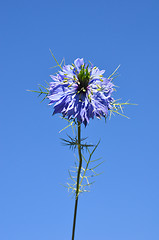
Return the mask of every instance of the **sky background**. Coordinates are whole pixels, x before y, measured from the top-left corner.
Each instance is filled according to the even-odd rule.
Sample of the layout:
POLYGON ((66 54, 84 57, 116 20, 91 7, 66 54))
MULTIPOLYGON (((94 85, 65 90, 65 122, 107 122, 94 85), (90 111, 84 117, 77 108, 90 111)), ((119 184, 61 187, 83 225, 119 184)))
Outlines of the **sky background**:
POLYGON ((106 71, 105 76, 109 76, 120 63, 119 76, 114 82, 119 87, 114 95, 115 100, 121 98, 123 102, 128 100, 139 105, 126 107, 124 112, 130 119, 119 116, 112 117, 110 121, 98 120, 91 121, 87 128, 82 127, 82 136, 88 136, 91 143, 97 143, 100 138, 102 140, 95 154, 96 157, 101 157, 106 162, 97 170, 105 172, 96 178, 96 182, 91 188, 91 192, 80 195, 77 222, 76 240, 106 240, 159 240, 159 164, 158 143, 159 125, 158 100, 159 78, 158 70, 159 58, 159 1, 149 0, 119 1, 115 0, 109 1, 105 0, 57 1, 16 1, 5 0, 0 2, 0 74, 1 88, 0 101, 1 105, 0 130, 0 240, 71 240, 74 204, 74 200, 61 184, 66 184, 68 177, 68 170, 73 165, 74 159, 73 152, 66 147, 62 146, 60 138, 66 137, 66 133, 70 133, 70 129, 59 134, 59 132, 67 123, 58 116, 52 116, 53 109, 46 100, 42 104, 36 94, 27 92, 27 89, 37 89, 38 84, 44 84, 44 80, 50 81, 49 75, 55 72, 50 67, 56 65, 49 51, 50 47, 59 62, 64 56, 66 63, 70 64, 78 57, 90 60, 93 64, 106 71))

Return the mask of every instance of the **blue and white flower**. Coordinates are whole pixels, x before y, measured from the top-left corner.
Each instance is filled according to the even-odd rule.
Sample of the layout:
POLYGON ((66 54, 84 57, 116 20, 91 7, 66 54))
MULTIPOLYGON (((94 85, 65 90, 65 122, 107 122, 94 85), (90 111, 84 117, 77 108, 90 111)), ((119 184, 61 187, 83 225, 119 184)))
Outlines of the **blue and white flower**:
POLYGON ((109 111, 112 107, 111 104, 114 100, 111 95, 113 91, 113 86, 112 79, 103 77, 105 71, 103 70, 100 71, 97 67, 90 66, 87 64, 85 64, 83 58, 77 58, 72 65, 64 65, 59 72, 55 75, 51 75, 53 82, 50 82, 49 94, 48 97, 50 101, 49 105, 54 104, 54 110, 53 114, 62 113, 63 117, 67 117, 69 119, 75 119, 86 126, 90 119, 95 117, 99 118, 103 117, 107 117, 109 111))

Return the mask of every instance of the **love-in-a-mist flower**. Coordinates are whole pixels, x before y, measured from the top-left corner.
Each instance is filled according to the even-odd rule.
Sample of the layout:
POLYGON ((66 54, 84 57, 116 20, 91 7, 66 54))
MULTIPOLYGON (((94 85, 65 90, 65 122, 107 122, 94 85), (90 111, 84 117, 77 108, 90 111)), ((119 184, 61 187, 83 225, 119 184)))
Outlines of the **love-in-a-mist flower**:
POLYGON ((113 86, 112 79, 103 77, 105 71, 103 70, 100 71, 97 67, 90 66, 84 62, 83 58, 77 58, 72 65, 64 65, 59 72, 55 75, 50 75, 54 82, 50 82, 49 94, 48 97, 50 101, 49 105, 54 104, 54 110, 53 114, 62 113, 63 117, 67 117, 69 119, 75 119, 86 126, 90 119, 95 117, 99 118, 107 116, 109 111, 112 107, 111 104, 114 100, 111 95, 113 91, 113 86))
MULTIPOLYGON (((60 65, 50 50, 51 53, 60 70, 56 75, 50 75, 53 81, 49 83, 49 88, 45 87, 40 84, 38 91, 31 90, 31 92, 35 92, 41 95, 45 95, 44 99, 48 98, 51 102, 49 104, 54 106, 54 110, 53 114, 61 113, 64 119, 65 119, 69 122, 75 136, 73 137, 68 135, 68 139, 62 139, 64 144, 67 145, 75 150, 77 147, 78 153, 78 157, 75 158, 75 165, 72 170, 69 171, 69 178, 72 182, 65 185, 75 196, 75 202, 73 222, 72 233, 72 240, 75 240, 75 231, 79 194, 88 191, 88 188, 93 182, 89 180, 100 174, 96 173, 96 168, 101 165, 100 158, 92 161, 92 156, 97 148, 100 141, 95 145, 87 144, 87 142, 82 142, 87 138, 81 138, 81 122, 86 126, 89 122, 89 120, 95 117, 99 118, 103 117, 107 117, 109 113, 112 114, 116 113, 122 116, 126 116, 123 113, 123 106, 130 105, 128 102, 122 103, 115 101, 112 97, 112 93, 114 90, 113 80, 119 67, 107 78, 103 77, 104 71, 92 66, 92 64, 86 64, 83 59, 77 58, 72 65, 66 65, 62 66, 63 60, 60 65), (87 156, 84 158, 84 153, 83 149, 87 149, 87 156)), ((61 131, 67 128, 67 127, 61 130, 61 131)))

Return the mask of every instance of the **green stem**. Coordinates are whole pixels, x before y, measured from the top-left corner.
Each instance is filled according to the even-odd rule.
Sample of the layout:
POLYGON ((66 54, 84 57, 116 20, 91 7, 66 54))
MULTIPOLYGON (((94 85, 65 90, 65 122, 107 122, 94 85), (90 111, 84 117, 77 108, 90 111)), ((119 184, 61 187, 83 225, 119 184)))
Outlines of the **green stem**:
POLYGON ((79 190, 80 175, 81 171, 82 163, 81 145, 81 125, 79 121, 78 124, 78 148, 79 160, 79 164, 77 178, 76 194, 75 202, 74 215, 73 225, 72 234, 72 240, 74 240, 75 232, 76 219, 77 211, 78 202, 79 190))

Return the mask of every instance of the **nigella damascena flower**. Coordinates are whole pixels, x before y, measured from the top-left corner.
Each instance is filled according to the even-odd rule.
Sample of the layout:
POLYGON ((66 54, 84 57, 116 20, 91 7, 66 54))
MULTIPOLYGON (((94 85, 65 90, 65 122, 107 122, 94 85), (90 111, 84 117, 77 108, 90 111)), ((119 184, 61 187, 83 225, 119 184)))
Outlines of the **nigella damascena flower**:
POLYGON ((69 119, 76 119, 82 123, 86 126, 90 118, 94 119, 94 116, 98 118, 105 117, 107 116, 109 111, 112 107, 111 108, 111 104, 114 100, 111 96, 113 89, 114 84, 110 81, 113 79, 104 78, 103 75, 105 71, 103 70, 100 71, 97 67, 90 66, 87 64, 85 64, 83 59, 77 58, 72 65, 64 65, 61 69, 56 76, 50 75, 54 82, 50 82, 49 94, 48 97, 50 101, 49 105, 54 104, 54 110, 53 114, 62 113, 63 117, 67 117, 69 119))

